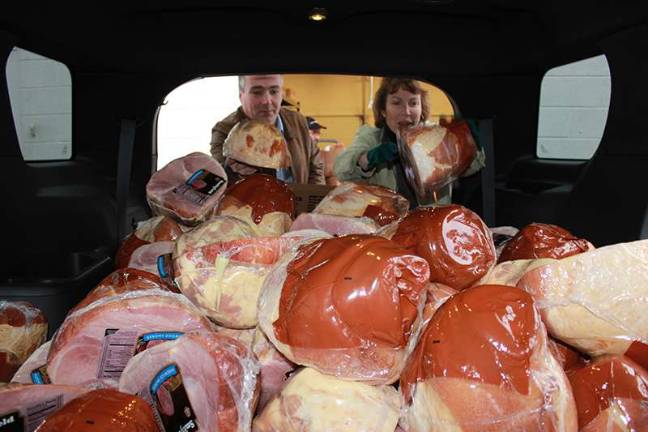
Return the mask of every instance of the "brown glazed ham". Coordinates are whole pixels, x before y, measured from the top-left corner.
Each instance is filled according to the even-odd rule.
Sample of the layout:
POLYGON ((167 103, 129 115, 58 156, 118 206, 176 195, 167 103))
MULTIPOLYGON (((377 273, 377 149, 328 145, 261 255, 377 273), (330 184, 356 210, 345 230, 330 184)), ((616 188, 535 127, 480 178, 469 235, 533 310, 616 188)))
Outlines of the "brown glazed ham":
POLYGON ((367 217, 372 219, 380 226, 386 225, 401 218, 406 215, 409 208, 409 203, 407 199, 390 189, 380 186, 348 182, 344 182, 337 187, 331 190, 320 202, 313 211, 314 213, 348 217, 367 217))
POLYGON ((599 359, 587 366, 581 368, 568 375, 573 391, 578 412, 579 432, 648 432, 648 372, 643 368, 631 360, 623 356, 607 356, 599 359))
POLYGON ((74 399, 46 419, 37 430, 37 432, 59 432, 64 431, 87 432, 100 431, 123 432, 159 432, 158 426, 154 417, 152 409, 146 401, 139 397, 127 394, 111 389, 97 389, 84 394, 74 399))
POLYGON ((158 339, 164 340, 167 336, 190 331, 209 331, 213 329, 212 323, 182 295, 160 290, 140 290, 104 298, 67 316, 53 340, 47 361, 47 371, 52 382, 56 384, 66 384, 83 385, 98 379, 113 382, 118 379, 127 361, 143 346, 147 346, 149 333, 161 335, 158 339))
POLYGON ((366 217, 350 217, 313 213, 301 213, 295 220, 289 229, 292 231, 307 229, 314 229, 323 231, 335 236, 341 236, 355 234, 375 234, 379 227, 373 219, 366 217))
POLYGON ((285 183, 269 175, 263 174, 253 174, 240 180, 228 188, 223 196, 217 214, 233 216, 248 222, 261 236, 278 236, 286 232, 290 226, 295 213, 295 196, 285 183))
POLYGON ((408 432, 458 431, 465 432, 534 431, 577 432, 577 420, 574 399, 565 373, 547 348, 547 334, 530 296, 518 288, 494 285, 485 285, 467 289, 453 296, 440 307, 423 333, 401 376, 400 387, 405 403, 400 426, 408 432))
POLYGON ((18 369, 39 346, 45 342, 47 336, 48 326, 46 318, 40 310, 29 302, 21 301, 12 302, 0 300, 0 382, 9 382, 18 369))
POLYGON ((33 431, 49 416, 61 408, 69 401, 83 394, 89 390, 80 387, 63 385, 37 385, 10 384, 0 386, 0 430, 15 431, 33 431))
POLYGON ((420 328, 429 272, 428 265, 422 258, 412 255, 392 241, 380 237, 354 235, 336 238, 319 240, 299 248, 297 252, 287 255, 273 269, 265 281, 259 303, 259 325, 272 343, 291 361, 343 379, 362 381, 377 385, 392 383, 397 379, 408 353, 413 349, 420 328))
POLYGON ((485 224, 477 214, 466 208, 459 205, 449 205, 430 208, 420 208, 411 213, 401 221, 392 240, 413 253, 424 258, 430 266, 430 281, 446 285, 454 289, 461 290, 473 285, 495 265, 496 253, 491 234, 485 224))
POLYGON ((531 294, 534 298, 549 332, 556 338, 593 357, 608 354, 624 354, 637 362, 644 368, 648 368, 648 271, 648 239, 607 246, 561 259, 527 272, 516 285, 531 294))
POLYGON ((185 334, 177 339, 157 345, 133 357, 122 374, 119 385, 120 391, 139 395, 150 401, 157 410, 166 430, 194 430, 218 432, 249 431, 257 395, 257 378, 259 367, 253 353, 238 341, 218 333, 211 332, 185 334))
POLYGON ((435 192, 455 180, 469 167, 476 155, 477 148, 467 123, 464 121, 456 120, 449 123, 445 122, 439 125, 411 128, 401 131, 401 138, 398 143, 399 151, 407 179, 414 189, 419 202, 429 202, 436 201, 434 196, 435 192))
POLYGON ((167 216, 156 216, 145 221, 139 223, 137 229, 124 240, 117 251, 115 258, 115 268, 119 269, 127 266, 133 252, 141 246, 154 242, 167 241, 174 241, 183 233, 183 228, 174 220, 167 216))
POLYGON ((364 432, 394 432, 398 421, 400 405, 400 400, 397 390, 391 386, 372 386, 364 383, 344 381, 334 377, 322 374, 311 368, 303 368, 289 379, 287 384, 278 397, 272 400, 254 421, 252 431, 257 432, 300 432, 304 431, 315 432, 343 431, 364 432))
POLYGON ((154 214, 170 216, 181 223, 190 226, 194 226, 204 221, 213 214, 227 185, 227 177, 223 168, 216 160, 206 154, 195 152, 170 162, 163 168, 152 175, 146 187, 147 200, 154 214))
POLYGON ((251 120, 243 120, 234 126, 225 140, 223 146, 223 154, 226 158, 230 158, 243 163, 257 167, 274 169, 290 167, 291 163, 290 154, 289 155, 287 144, 282 134, 277 127, 263 122, 251 120))
POLYGON ((499 258, 500 263, 505 261, 529 259, 546 258, 559 259, 585 252, 595 248, 586 240, 577 238, 568 231, 556 225, 537 223, 532 223, 522 228, 504 247, 499 258))

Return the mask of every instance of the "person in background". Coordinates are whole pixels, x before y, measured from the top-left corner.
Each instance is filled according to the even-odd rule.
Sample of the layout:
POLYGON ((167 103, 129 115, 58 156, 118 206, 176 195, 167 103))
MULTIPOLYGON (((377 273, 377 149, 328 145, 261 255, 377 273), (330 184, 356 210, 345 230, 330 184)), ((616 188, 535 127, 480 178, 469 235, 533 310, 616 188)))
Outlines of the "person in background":
POLYGON ((241 105, 236 111, 214 125, 210 144, 212 156, 228 169, 240 175, 248 175, 261 170, 259 168, 229 159, 226 162, 223 152, 223 144, 231 129, 243 119, 252 119, 275 125, 282 133, 286 140, 292 163, 291 167, 275 171, 277 178, 288 183, 301 183, 324 184, 323 164, 320 158, 319 150, 315 142, 311 139, 306 119, 299 113, 282 107, 282 95, 283 79, 281 75, 250 75, 239 77, 239 97, 241 105))
MULTIPOLYGON (((375 121, 375 128, 365 124, 359 128, 351 144, 337 156, 334 165, 334 174, 340 181, 357 181, 384 186, 396 191, 408 199, 413 207, 418 203, 415 194, 407 180, 399 156, 396 142, 399 129, 405 127, 414 127, 427 121, 430 110, 426 92, 416 80, 401 78, 384 78, 374 97, 373 110, 375 121)), ((463 175, 468 175, 480 169, 483 165, 483 152, 481 157, 476 157, 471 166, 463 175)), ((450 203, 451 199, 449 189, 439 198, 439 203, 450 203)))
POLYGON ((318 122, 313 117, 307 116, 306 118, 310 135, 312 140, 316 143, 320 140, 321 130, 322 129, 327 129, 326 127, 322 125, 318 122))

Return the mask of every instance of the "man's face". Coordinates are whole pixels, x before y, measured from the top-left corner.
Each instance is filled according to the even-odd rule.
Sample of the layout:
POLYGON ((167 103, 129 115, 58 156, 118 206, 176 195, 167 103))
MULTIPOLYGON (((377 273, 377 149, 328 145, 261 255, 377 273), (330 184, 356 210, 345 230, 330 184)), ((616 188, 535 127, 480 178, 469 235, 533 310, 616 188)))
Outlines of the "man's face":
POLYGON ((281 106, 282 98, 282 90, 283 80, 281 75, 251 75, 245 77, 245 85, 243 91, 239 93, 240 101, 244 112, 249 118, 271 124, 275 124, 281 106))
POLYGON ((309 131, 311 138, 313 142, 316 142, 320 139, 321 129, 309 129, 309 131))

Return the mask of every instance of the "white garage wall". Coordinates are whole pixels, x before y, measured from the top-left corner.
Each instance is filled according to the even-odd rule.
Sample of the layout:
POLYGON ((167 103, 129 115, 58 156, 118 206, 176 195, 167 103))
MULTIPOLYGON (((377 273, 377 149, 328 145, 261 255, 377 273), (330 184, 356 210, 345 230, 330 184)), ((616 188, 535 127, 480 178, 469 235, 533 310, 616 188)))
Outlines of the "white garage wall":
POLYGON ((186 83, 173 90, 167 97, 165 103, 160 110, 158 121, 158 170, 174 159, 195 151, 210 154, 211 129, 215 123, 230 114, 240 105, 238 94, 238 77, 234 76, 226 77, 210 77, 197 79, 186 83))
POLYGON ((593 155, 600 142, 606 122, 610 102, 611 84, 610 73, 606 57, 602 55, 552 69, 546 73, 542 81, 538 130, 537 156, 541 158, 588 159, 593 155))

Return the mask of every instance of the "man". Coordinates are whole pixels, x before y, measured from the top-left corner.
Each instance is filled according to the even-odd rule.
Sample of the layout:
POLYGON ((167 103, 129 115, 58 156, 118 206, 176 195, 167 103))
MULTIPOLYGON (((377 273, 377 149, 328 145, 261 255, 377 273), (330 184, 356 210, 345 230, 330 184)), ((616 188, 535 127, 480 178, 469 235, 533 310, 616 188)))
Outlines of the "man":
POLYGON ((307 116, 306 118, 309 130, 310 135, 313 142, 316 143, 320 140, 321 129, 327 129, 327 128, 316 121, 313 117, 307 116))
POLYGON ((225 161, 223 154, 223 144, 230 131, 237 123, 246 118, 260 121, 277 126, 284 136, 292 162, 292 166, 286 169, 277 170, 277 178, 290 183, 301 183, 324 184, 323 164, 320 159, 319 150, 316 144, 310 137, 306 120, 301 114, 281 107, 283 79, 281 75, 250 75, 239 77, 239 97, 241 105, 236 111, 215 125, 212 129, 211 150, 212 156, 222 164, 226 164, 228 169, 242 175, 248 175, 260 169, 234 160, 225 161))

